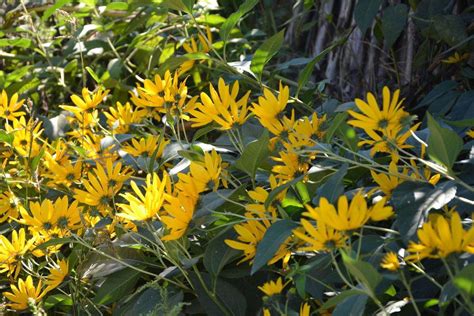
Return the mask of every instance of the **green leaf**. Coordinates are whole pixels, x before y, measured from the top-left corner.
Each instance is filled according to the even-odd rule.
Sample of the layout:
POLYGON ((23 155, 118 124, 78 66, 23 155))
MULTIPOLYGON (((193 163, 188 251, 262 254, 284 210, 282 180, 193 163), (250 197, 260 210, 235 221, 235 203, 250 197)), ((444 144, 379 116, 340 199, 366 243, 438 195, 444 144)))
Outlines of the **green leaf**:
POLYGON ((31 47, 32 43, 33 42, 29 39, 25 38, 21 38, 17 39, 0 39, 0 47, 14 47, 27 48, 31 47))
POLYGON ((35 249, 39 250, 43 250, 51 246, 60 245, 68 243, 72 243, 76 241, 71 237, 64 237, 62 238, 53 238, 37 246, 35 249))
MULTIPOLYGON (((329 178, 318 190, 318 197, 325 197, 331 204, 337 202, 338 197, 344 193, 344 187, 343 180, 348 170, 348 166, 345 162, 339 169, 339 170, 329 177, 329 178)), ((319 198, 318 201, 314 201, 315 204, 319 204, 319 198)))
POLYGON ((365 308, 367 303, 368 297, 366 294, 360 294, 345 298, 342 302, 337 305, 332 314, 332 316, 337 316, 358 315, 364 315, 365 308))
POLYGON ((281 220, 276 222, 269 227, 265 233, 264 237, 259 243, 257 247, 254 261, 252 265, 251 274, 253 274, 259 270, 262 267, 267 264, 268 261, 271 260, 283 242, 291 235, 293 230, 299 225, 293 221, 289 220, 281 220))
POLYGON ((277 187, 269 193, 269 194, 264 204, 265 208, 268 208, 270 205, 278 195, 286 189, 294 185, 300 181, 304 178, 304 176, 300 176, 296 178, 277 187))
POLYGON ((336 130, 337 135, 340 137, 349 148, 351 150, 355 152, 359 151, 358 150, 358 137, 356 132, 355 129, 350 126, 345 122, 343 120, 338 126, 336 130))
POLYGON ((111 11, 127 11, 128 9, 128 3, 124 2, 113 2, 106 5, 106 10, 111 11))
POLYGON ((208 272, 215 277, 217 277, 227 263, 241 254, 241 252, 227 246, 224 241, 227 239, 231 239, 235 237, 235 233, 233 229, 229 229, 212 239, 207 246, 204 253, 203 263, 208 272))
POLYGON ((379 8, 382 1, 380 0, 359 0, 356 5, 354 12, 354 15, 356 23, 364 36, 367 30, 371 26, 374 19, 377 13, 379 8))
POLYGON ((396 5, 387 7, 383 12, 382 25, 382 29, 384 36, 386 46, 389 50, 398 38, 405 27, 407 21, 409 9, 407 5, 403 4, 398 4, 396 5))
POLYGON ((382 279, 382 277, 378 271, 369 263, 358 260, 351 258, 345 251, 341 251, 342 258, 345 265, 350 274, 351 274, 362 284, 369 290, 373 293, 375 292, 375 289, 382 279))
POLYGON ((73 304, 72 298, 68 295, 62 294, 58 294, 54 295, 49 295, 45 301, 44 304, 44 308, 47 310, 55 306, 61 305, 62 306, 72 306, 73 304))
POLYGON ((53 2, 54 3, 50 6, 49 6, 47 10, 45 10, 41 18, 41 19, 43 22, 45 21, 59 9, 68 4, 72 2, 72 0, 60 0, 53 2))
POLYGON ((305 183, 301 181, 297 183, 296 184, 296 190, 298 193, 298 195, 301 200, 303 204, 305 204, 311 201, 310 195, 309 194, 308 189, 305 183))
POLYGON ((100 84, 101 82, 101 80, 100 80, 98 75, 95 73, 93 69, 88 66, 85 67, 85 68, 94 80, 95 82, 100 84))
POLYGON ((403 239, 407 241, 415 234, 422 219, 431 209, 439 209, 451 201, 455 197, 457 189, 454 181, 450 181, 439 184, 435 187, 430 184, 415 182, 411 182, 407 181, 398 186, 394 191, 391 198, 397 217, 396 222, 400 233, 403 239))
POLYGON ((463 268, 458 274, 454 277, 453 282, 456 287, 470 296, 474 296, 474 263, 471 263, 463 268))
POLYGON ((2 142, 6 143, 10 145, 12 145, 14 139, 14 135, 6 132, 7 131, 1 130, 0 131, 0 142, 2 142))
POLYGON ((252 178, 250 179, 255 179, 255 175, 258 168, 261 164, 265 161, 269 154, 268 146, 269 140, 269 134, 267 130, 264 130, 261 137, 257 140, 250 143, 246 146, 240 158, 236 161, 234 166, 248 174, 252 178))
POLYGON ((427 113, 428 121, 428 128, 430 132, 428 139, 428 155, 434 161, 443 165, 451 172, 456 159, 463 147, 463 141, 455 132, 449 129, 441 127, 437 121, 432 117, 430 113, 427 113))
POLYGON ((331 122, 331 123, 324 136, 325 143, 329 143, 332 139, 334 135, 334 134, 339 128, 342 123, 346 121, 348 117, 348 113, 346 112, 339 112, 334 118, 331 122))
POLYGON ((232 30, 241 18, 250 11, 251 11, 254 6, 260 1, 257 0, 247 0, 239 6, 238 10, 229 16, 222 25, 220 29, 220 36, 225 46, 227 42, 232 30))
POLYGON ((194 0, 167 0, 163 2, 163 6, 164 5, 169 8, 172 9, 185 12, 191 14, 192 14, 192 10, 194 5, 194 0))
POLYGON ((346 42, 347 38, 348 37, 343 37, 343 38, 337 41, 325 49, 311 60, 303 69, 300 73, 298 77, 298 87, 296 92, 296 96, 298 96, 301 90, 307 83, 313 71, 316 64, 318 63, 329 53, 336 47, 346 42))
POLYGON ((466 29, 462 16, 450 15, 442 15, 434 17, 433 21, 433 25, 435 30, 436 37, 443 41, 451 47, 456 45, 465 40, 467 36, 466 29))
POLYGON ((111 274, 99 288, 93 301, 97 304, 109 304, 117 301, 122 298, 131 291, 137 282, 140 277, 141 272, 130 268, 127 268, 120 271, 111 274))
POLYGON ((366 295, 366 293, 361 290, 353 289, 349 290, 347 290, 342 292, 337 295, 332 297, 325 302, 320 308, 319 311, 324 311, 337 305, 346 299, 353 296, 358 295, 366 295))
POLYGON ((253 72, 256 76, 260 81, 262 75, 264 66, 268 63, 271 58, 278 52, 282 45, 284 38, 284 31, 282 30, 276 34, 266 40, 257 50, 254 55, 252 59, 250 68, 252 72, 253 72))

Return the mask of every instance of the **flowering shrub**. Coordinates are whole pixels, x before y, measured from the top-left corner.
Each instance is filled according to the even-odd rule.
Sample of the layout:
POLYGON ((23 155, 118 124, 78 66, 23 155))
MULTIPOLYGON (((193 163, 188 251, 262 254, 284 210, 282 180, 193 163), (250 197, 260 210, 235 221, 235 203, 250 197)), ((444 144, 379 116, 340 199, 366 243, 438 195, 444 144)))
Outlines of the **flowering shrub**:
MULTIPOLYGON (((229 36, 246 9, 245 4, 217 30, 204 9, 193 10, 192 1, 166 1, 167 9, 190 17, 187 33, 160 62, 160 69, 150 68, 133 71, 130 60, 117 59, 123 69, 131 70, 132 86, 111 78, 112 68, 100 75, 83 64, 82 87, 70 86, 64 102, 49 101, 51 111, 35 107, 33 98, 12 86, 5 87, 0 97, 0 145, 1 165, 0 224, 0 271, 3 294, 2 309, 16 312, 86 314, 170 314, 251 315, 390 314, 474 313, 474 227, 472 223, 474 180, 472 176, 473 116, 451 121, 466 103, 456 104, 444 114, 417 116, 400 90, 386 86, 340 106, 313 108, 297 97, 307 78, 295 86, 284 80, 267 85, 262 82, 263 69, 282 44, 282 32, 266 40, 254 53, 250 70, 241 73, 225 62, 229 36), (86 81, 86 70, 96 82, 86 81)), ((104 10, 121 12, 126 3, 118 2, 104 10)), ((58 15, 75 28, 74 15, 58 15)), ((468 90, 458 98, 473 98, 468 90)), ((25 18, 33 19, 24 3, 25 18)), ((139 34, 153 42, 152 33, 139 34)))

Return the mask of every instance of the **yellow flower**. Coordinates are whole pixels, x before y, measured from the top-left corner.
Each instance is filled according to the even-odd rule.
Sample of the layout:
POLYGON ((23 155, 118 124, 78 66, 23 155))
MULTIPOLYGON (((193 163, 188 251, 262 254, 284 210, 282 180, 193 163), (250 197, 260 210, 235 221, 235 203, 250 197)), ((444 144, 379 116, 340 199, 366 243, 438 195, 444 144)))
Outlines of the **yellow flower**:
MULTIPOLYGON (((210 152, 204 152, 204 160, 201 162, 197 161, 193 161, 190 166, 190 174, 194 181, 201 183, 200 188, 204 183, 204 187, 208 189, 215 190, 219 187, 221 174, 223 171, 223 165, 221 156, 214 150, 210 152)), ((227 184, 223 180, 224 186, 227 184)))
POLYGON ((21 270, 22 263, 22 258, 28 251, 32 250, 35 239, 33 238, 26 240, 26 235, 25 231, 22 227, 18 232, 13 230, 11 237, 11 243, 4 235, 0 235, 0 273, 4 273, 7 272, 7 276, 13 275, 14 278, 16 278, 21 270))
POLYGON ((389 166, 389 174, 382 173, 378 174, 371 169, 371 174, 374 181, 378 184, 381 191, 388 197, 390 197, 394 189, 400 185, 404 180, 397 176, 398 172, 398 168, 395 162, 392 161, 389 166))
POLYGON ((74 198, 84 204, 97 207, 100 212, 104 215, 110 210, 110 203, 117 192, 121 189, 123 182, 129 178, 128 168, 121 169, 122 165, 119 161, 114 168, 112 159, 106 159, 106 168, 104 169, 101 164, 97 164, 97 168, 94 168, 95 174, 91 172, 88 173, 88 179, 83 179, 83 185, 86 190, 76 189, 74 191, 74 198))
POLYGON ((164 174, 162 179, 155 173, 151 174, 148 174, 146 180, 145 195, 142 192, 135 182, 136 181, 131 181, 131 186, 136 195, 127 192, 127 193, 121 195, 129 204, 120 203, 116 205, 121 208, 123 212, 116 215, 132 221, 144 221, 152 218, 156 216, 162 208, 166 196, 165 189, 170 180, 167 174, 164 174))
POLYGON ((228 130, 238 125, 243 125, 248 118, 250 114, 247 107, 247 103, 250 94, 250 90, 241 98, 237 100, 239 89, 239 82, 235 81, 231 90, 230 85, 226 85, 223 79, 219 77, 218 88, 218 93, 214 88, 212 84, 210 84, 210 96, 205 93, 201 93, 200 97, 201 103, 196 104, 196 109, 189 112, 193 117, 189 120, 193 122, 192 127, 198 127, 203 126, 214 122, 219 125, 221 130, 228 130))
POLYGON ((77 95, 72 95, 71 100, 75 106, 60 105, 60 107, 67 111, 74 113, 76 117, 81 117, 83 113, 96 108, 105 98, 108 94, 109 90, 105 90, 100 86, 96 92, 91 92, 86 88, 82 88, 82 98, 77 95))
POLYGON ((5 90, 2 90, 1 96, 0 99, 0 118, 3 118, 7 120, 16 120, 18 116, 19 117, 26 114, 24 113, 26 112, 18 111, 23 104, 25 100, 23 99, 18 101, 19 95, 18 97, 18 93, 13 94, 10 99, 9 103, 8 96, 5 90))
POLYGON ((18 286, 10 284, 11 292, 4 292, 3 294, 11 303, 6 304, 10 307, 18 311, 24 310, 28 308, 31 300, 35 303, 38 303, 47 292, 48 291, 42 291, 42 283, 40 279, 36 287, 35 287, 31 276, 27 276, 26 280, 20 279, 18 281, 18 286))
POLYGON ((20 200, 16 197, 14 193, 10 191, 6 191, 0 194, 0 223, 2 223, 8 220, 9 221, 12 219, 17 219, 19 212, 20 200))
POLYGON ((193 200, 185 196, 181 196, 175 197, 167 194, 166 199, 167 203, 164 207, 166 211, 166 215, 162 216, 161 220, 169 230, 169 233, 162 238, 162 239, 167 241, 171 240, 175 240, 181 238, 185 233, 192 218, 194 214, 195 205, 193 200))
POLYGON ((269 309, 267 308, 263 308, 263 316, 271 316, 271 313, 269 309))
POLYGON ((468 59, 470 55, 468 54, 470 53, 465 53, 461 55, 457 52, 455 52, 455 53, 446 59, 442 60, 443 63, 450 64, 460 63, 461 62, 468 59))
POLYGON ((398 259, 398 255, 396 253, 392 252, 389 252, 385 254, 380 265, 383 268, 392 271, 397 271, 400 267, 400 263, 398 259))
POLYGON ((41 147, 36 140, 39 140, 42 132, 41 126, 41 122, 38 123, 31 119, 27 123, 24 116, 19 117, 21 118, 12 121, 12 126, 9 121, 5 126, 7 133, 11 133, 14 137, 13 141, 12 146, 18 153, 20 155, 24 157, 34 157, 38 155, 41 151, 41 147))
POLYGON ((369 145, 371 147, 370 154, 373 156, 378 152, 388 153, 392 155, 392 160, 397 162, 399 158, 398 153, 398 149, 408 149, 413 147, 412 145, 406 144, 407 139, 411 136, 412 132, 416 131, 420 123, 418 123, 405 132, 402 126, 399 126, 392 129, 388 129, 382 134, 379 133, 373 130, 365 130, 371 139, 367 139, 359 142, 357 146, 361 146, 365 144, 369 145))
POLYGON ((270 281, 265 283, 261 286, 258 287, 265 295, 269 297, 275 295, 280 294, 285 286, 291 281, 287 281, 284 285, 281 277, 280 277, 275 281, 270 280, 270 281))
MULTIPOLYGON (((268 197, 269 193, 262 187, 256 187, 254 190, 248 191, 248 196, 258 203, 250 203, 246 204, 246 210, 247 210, 261 217, 265 216, 266 211, 272 218, 277 218, 277 210, 275 206, 270 204, 268 208, 265 208, 265 202, 268 197)), ((277 182, 275 175, 271 174, 269 178, 270 190, 273 190, 278 187, 281 183, 277 182)), ((284 190, 276 196, 275 201, 280 201, 284 199, 287 190, 284 190)))
MULTIPOLYGON (((198 44, 195 39, 191 37, 190 41, 183 44, 183 47, 186 52, 190 54, 195 53, 207 53, 211 50, 211 46, 213 41, 212 34, 210 28, 206 25, 206 38, 200 33, 197 34, 199 43, 200 43, 200 47, 198 47, 198 44)), ((195 60, 188 60, 181 64, 179 71, 180 76, 191 69, 195 65, 195 60)))
POLYGON ((383 131, 402 127, 401 126, 404 118, 408 117, 408 113, 404 111, 402 105, 403 99, 399 101, 400 90, 395 91, 391 98, 389 87, 383 87, 383 97, 382 108, 381 110, 373 94, 369 92, 367 95, 367 103, 360 99, 355 99, 355 104, 362 113, 358 113, 349 109, 348 113, 356 119, 352 120, 349 120, 348 123, 356 127, 363 128, 367 133, 367 130, 374 130, 383 131))
POLYGON ((417 231, 419 242, 410 242, 407 250, 411 253, 405 260, 419 261, 425 258, 444 258, 453 253, 458 253, 465 252, 474 253, 474 226, 467 231, 464 230, 462 224, 459 214, 454 211, 451 215, 451 219, 447 219, 443 216, 431 216, 429 220, 417 231))
POLYGON ((57 287, 63 282, 64 278, 68 275, 69 271, 69 264, 67 260, 63 259, 57 262, 54 267, 53 267, 49 269, 50 274, 47 277, 45 283, 47 287, 44 292, 49 292, 57 287))
POLYGON ((310 305, 306 302, 303 304, 301 304, 300 309, 299 316, 310 316, 310 305))
POLYGON ((155 154, 157 158, 161 157, 165 148, 170 142, 170 140, 166 140, 159 135, 149 135, 145 138, 141 138, 138 140, 134 138, 130 140, 133 144, 124 146, 123 150, 129 154, 136 157, 143 155, 148 156, 146 157, 151 157, 155 154))
POLYGON ((275 135, 279 135, 284 128, 283 127, 280 119, 287 105, 289 98, 289 90, 288 86, 283 86, 280 81, 279 90, 279 94, 277 98, 270 89, 264 88, 264 95, 258 98, 258 103, 253 103, 252 111, 256 116, 262 125, 275 135))
POLYGON ((307 216, 335 229, 341 231, 353 230, 361 227, 370 219, 377 221, 385 220, 394 214, 392 207, 384 205, 387 199, 383 198, 379 201, 371 208, 368 207, 365 199, 361 192, 358 192, 353 198, 349 204, 347 197, 343 195, 339 197, 337 205, 337 210, 333 205, 329 203, 327 199, 323 197, 320 200, 319 207, 315 208, 307 206, 308 212, 303 213, 303 215, 307 216))
POLYGON ((474 138, 474 129, 469 130, 466 134, 467 135, 472 138, 474 138))
POLYGON ((323 133, 320 128, 322 123, 326 120, 326 114, 319 119, 316 113, 312 114, 311 118, 305 117, 295 122, 293 127, 288 132, 288 140, 283 142, 284 146, 288 151, 306 147, 314 146, 317 140, 321 139, 323 133))
POLYGON ((301 219, 301 223, 303 227, 304 231, 294 230, 293 232, 295 236, 306 242, 308 246, 299 248, 302 251, 330 251, 339 248, 343 248, 347 239, 345 235, 331 227, 326 225, 322 222, 318 222, 317 227, 314 227, 309 221, 305 219, 301 219))
POLYGON ((145 118, 147 114, 147 110, 143 109, 133 109, 129 102, 126 102, 124 106, 119 102, 116 103, 116 108, 112 107, 109 108, 109 112, 104 112, 105 117, 106 116, 108 124, 116 134, 120 134, 127 133, 131 125, 139 123, 145 118))
POLYGON ((64 162, 59 163, 52 159, 47 156, 45 158, 45 164, 50 172, 50 173, 44 175, 52 180, 47 184, 55 187, 62 184, 62 185, 69 186, 80 179, 82 174, 82 162, 78 161, 72 162, 68 160, 64 162))
POLYGON ((305 175, 309 168, 309 164, 302 159, 304 157, 292 151, 279 151, 279 157, 272 157, 272 159, 282 164, 275 165, 272 169, 272 173, 274 173, 276 177, 284 182, 292 180, 298 176, 305 175))

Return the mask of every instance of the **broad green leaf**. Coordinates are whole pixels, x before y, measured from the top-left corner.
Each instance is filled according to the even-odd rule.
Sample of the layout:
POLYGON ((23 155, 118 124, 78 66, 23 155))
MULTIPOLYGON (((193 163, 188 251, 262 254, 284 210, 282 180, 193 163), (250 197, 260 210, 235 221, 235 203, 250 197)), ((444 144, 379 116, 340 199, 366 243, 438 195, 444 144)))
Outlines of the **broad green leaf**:
POLYGON ((455 197, 457 189, 454 181, 450 181, 439 184, 435 187, 430 184, 407 181, 398 186, 393 192, 391 201, 397 214, 396 222, 400 233, 403 239, 407 241, 415 234, 422 219, 431 209, 439 209, 451 201, 455 197))
POLYGON ((261 137, 257 140, 250 143, 246 146, 240 158, 236 161, 234 166, 248 174, 252 178, 250 179, 255 179, 255 175, 258 168, 266 159, 268 157, 269 153, 268 145, 269 141, 269 134, 267 130, 264 130, 261 137))
POLYGON ((351 150, 355 152, 359 151, 358 150, 358 137, 356 132, 355 129, 350 126, 345 122, 344 121, 339 124, 337 129, 336 130, 337 135, 340 137, 349 148, 351 150))
POLYGON ((234 285, 219 278, 216 280, 214 288, 212 279, 209 274, 201 272, 201 280, 197 277, 195 273, 190 273, 190 278, 192 282, 200 304, 205 311, 206 315, 214 316, 229 315, 242 316, 247 315, 247 302, 245 297, 234 285), (202 282, 206 288, 212 291, 215 289, 214 295, 214 299, 209 296, 204 288, 202 282), (215 300, 219 300, 220 304, 216 304, 215 300), (222 308, 226 309, 223 312, 222 308))
MULTIPOLYGON (((329 178, 318 190, 318 198, 325 197, 329 202, 334 204, 337 201, 338 197, 344 193, 344 187, 343 180, 347 173, 348 166, 345 162, 339 169, 339 170, 329 177, 329 178)), ((316 204, 319 204, 319 198, 317 201, 312 201, 316 204)))
POLYGON ((354 276, 357 280, 373 293, 375 292, 375 289, 382 279, 382 277, 378 271, 369 263, 358 260, 351 258, 345 251, 341 251, 342 258, 345 265, 350 274, 354 276))
POLYGON ((60 245, 68 243, 72 243, 76 241, 71 237, 64 237, 62 238, 53 238, 37 246, 35 249, 39 250, 43 250, 51 246, 60 245))
POLYGON ((72 306, 73 302, 71 297, 69 295, 61 294, 57 294, 53 295, 49 295, 45 301, 44 302, 44 308, 47 310, 55 306, 61 305, 62 306, 72 306))
POLYGON ((436 37, 443 41, 450 46, 454 46, 465 40, 467 36, 466 31, 466 27, 462 17, 455 15, 441 15, 433 18, 433 24, 435 31, 436 37))
POLYGON ((233 229, 230 229, 220 234, 210 241, 205 250, 204 254, 203 263, 208 272, 215 277, 217 277, 227 263, 241 254, 241 252, 227 246, 224 241, 227 239, 231 239, 235 237, 235 233, 233 229))
POLYGON ((365 308, 369 297, 365 294, 360 294, 358 295, 354 295, 346 298, 338 304, 332 313, 332 316, 336 316, 359 315, 364 315, 365 308))
POLYGON ((250 69, 256 76, 260 81, 262 75, 264 66, 268 63, 271 58, 278 52, 282 45, 284 38, 284 31, 282 30, 276 34, 266 40, 257 50, 253 56, 251 63, 250 69))
POLYGON ((31 47, 32 43, 33 42, 29 39, 25 38, 21 38, 17 39, 0 39, 0 47, 14 47, 27 48, 31 47))
POLYGON ((97 304, 109 304, 117 301, 122 298, 131 291, 137 282, 140 277, 141 272, 138 271, 131 268, 127 268, 120 271, 114 273, 107 277, 105 281, 99 288, 93 301, 97 304))
POLYGON ((335 296, 334 296, 329 299, 320 307, 319 311, 324 311, 337 305, 346 299, 353 296, 358 295, 366 295, 366 293, 361 290, 353 289, 349 290, 347 290, 340 293, 335 296))
POLYGON ((246 0, 245 2, 240 5, 238 10, 229 16, 222 25, 220 29, 220 36, 222 40, 224 43, 224 48, 232 31, 232 30, 241 18, 247 13, 252 10, 252 8, 260 1, 256 0, 246 0))
POLYGON ((382 25, 382 30, 384 35, 386 47, 390 49, 402 32, 405 27, 407 21, 409 9, 407 5, 403 4, 399 4, 387 7, 383 12, 382 25))
POLYGON ((340 112, 333 118, 329 127, 326 131, 324 138, 325 142, 328 143, 333 139, 334 134, 338 129, 341 124, 346 121, 348 117, 348 113, 346 112, 340 112))
POLYGON ((344 37, 331 45, 325 49, 311 60, 303 69, 300 73, 298 77, 298 87, 296 92, 296 96, 298 96, 301 90, 307 83, 313 71, 316 64, 318 63, 329 53, 336 47, 346 42, 347 38, 348 37, 344 37))
POLYGON ((265 208, 268 208, 270 205, 279 194, 290 187, 294 185, 300 181, 304 178, 304 176, 300 176, 279 186, 270 192, 264 204, 265 208))
POLYGON ((305 183, 301 181, 297 183, 295 187, 299 197, 301 200, 303 204, 305 204, 311 201, 310 195, 309 194, 308 189, 305 183))
POLYGON ((359 0, 355 6, 354 15, 357 25, 361 31, 364 36, 367 30, 371 26, 374 19, 379 9, 380 5, 382 1, 380 0, 359 0))
POLYGON ((12 144, 14 139, 14 135, 6 132, 5 130, 0 130, 0 142, 3 142, 11 145, 12 144))
POLYGON ((292 233, 292 231, 299 225, 295 222, 290 220, 281 220, 276 222, 269 227, 265 233, 264 237, 259 243, 257 247, 254 261, 252 265, 251 274, 253 274, 258 271, 261 267, 265 266, 269 260, 271 260, 281 245, 292 233))
POLYGON ((428 126, 430 133, 428 140, 428 154, 431 159, 443 165, 451 172, 456 159, 463 147, 463 141, 455 132, 449 129, 441 127, 435 119, 427 112, 428 120, 428 126))
POLYGON ((194 0, 167 0, 162 3, 167 7, 176 10, 185 12, 191 14, 192 14, 192 10, 194 5, 194 0))
POLYGON ((72 0, 59 0, 54 2, 53 3, 53 4, 46 9, 43 14, 41 18, 41 19, 43 22, 45 21, 59 9, 68 4, 72 2, 72 0))
POLYGON ((113 2, 106 5, 106 10, 113 11, 127 11, 128 9, 128 3, 124 2, 113 2))
POLYGON ((456 287, 461 290, 468 294, 470 296, 474 296, 474 263, 471 263, 463 268, 454 278, 453 282, 456 287))

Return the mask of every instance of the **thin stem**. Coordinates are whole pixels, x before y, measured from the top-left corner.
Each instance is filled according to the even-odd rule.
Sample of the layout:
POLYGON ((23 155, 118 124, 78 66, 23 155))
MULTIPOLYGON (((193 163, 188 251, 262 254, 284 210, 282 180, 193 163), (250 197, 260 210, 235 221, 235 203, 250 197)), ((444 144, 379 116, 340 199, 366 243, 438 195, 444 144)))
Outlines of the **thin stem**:
POLYGON ((421 316, 421 314, 418 307, 416 303, 413 295, 411 289, 410 284, 408 283, 404 273, 401 269, 400 272, 402 282, 407 290, 410 298, 410 300, 415 310, 415 312, 417 316, 421 316))

